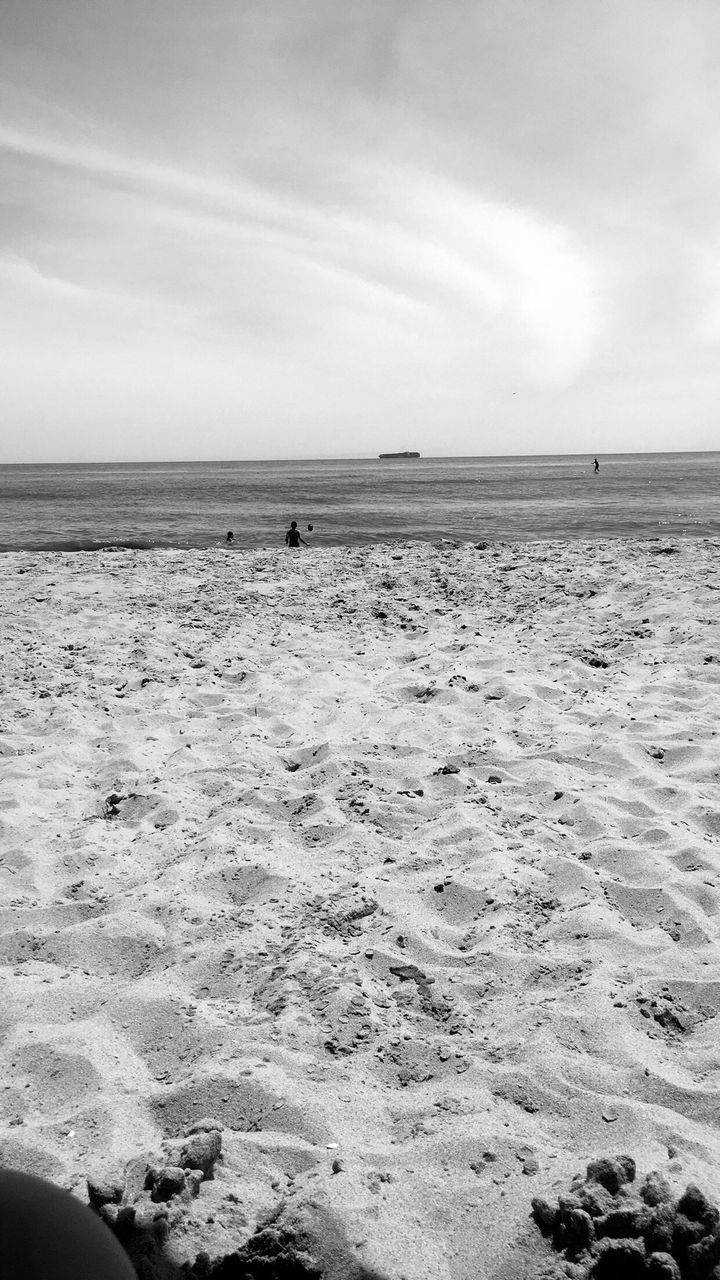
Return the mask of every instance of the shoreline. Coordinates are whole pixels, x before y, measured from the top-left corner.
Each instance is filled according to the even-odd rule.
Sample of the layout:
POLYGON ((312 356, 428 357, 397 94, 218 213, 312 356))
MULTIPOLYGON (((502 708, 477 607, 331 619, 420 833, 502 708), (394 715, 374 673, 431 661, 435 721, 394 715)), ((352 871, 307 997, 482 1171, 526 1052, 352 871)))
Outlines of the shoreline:
POLYGON ((369 544, 304 551, 231 549, 241 562, 203 550, 4 553, 0 593, 3 659, 0 742, 3 1024, 2 1161, 84 1193, 87 1174, 121 1166, 208 1115, 223 1126, 223 1159, 171 1246, 218 1255, 283 1200, 300 1216, 326 1210, 343 1229, 357 1262, 398 1280, 421 1263, 432 1280, 477 1280, 479 1257, 488 1277, 530 1274, 542 1242, 527 1222, 532 1195, 554 1195, 595 1155, 626 1151, 679 1186, 695 1180, 717 1201, 720 1190, 720 1073, 716 1048, 720 995, 720 826, 717 815, 719 538, 663 536, 648 538, 369 544))
MULTIPOLYGON (((660 527, 658 531, 635 533, 584 532, 552 536, 519 534, 515 537, 494 535, 466 537, 439 534, 413 538, 356 539, 351 542, 329 541, 322 535, 316 535, 316 541, 303 548, 303 552, 338 551, 357 549, 395 550, 418 545, 434 547, 438 549, 474 549, 480 540, 487 546, 510 546, 516 548, 528 546, 587 543, 593 546, 607 542, 636 542, 641 544, 664 540, 670 542, 720 542, 720 532, 672 531, 665 532, 660 527)), ((132 552, 170 552, 189 553, 222 551, 247 554, 276 552, 284 554, 287 550, 279 539, 274 545, 243 544, 237 535, 232 544, 227 544, 223 536, 210 543, 151 542, 140 539, 112 540, 93 542, 76 539, 54 545, 0 546, 0 556, 50 554, 66 555, 132 552)))

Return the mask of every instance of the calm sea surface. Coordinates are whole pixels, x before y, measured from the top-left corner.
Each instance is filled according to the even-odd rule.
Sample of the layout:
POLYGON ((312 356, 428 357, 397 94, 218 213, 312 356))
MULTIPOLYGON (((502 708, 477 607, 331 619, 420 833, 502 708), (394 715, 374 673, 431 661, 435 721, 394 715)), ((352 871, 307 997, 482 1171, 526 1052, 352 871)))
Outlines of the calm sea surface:
POLYGON ((588 457, 468 458, 385 461, 381 460, 0 466, 0 550, 92 550, 102 546, 167 547, 207 547, 224 543, 226 531, 234 531, 236 547, 281 547, 289 520, 295 517, 302 533, 317 546, 411 539, 521 539, 632 536, 720 536, 720 452, 602 456, 597 476, 588 457))

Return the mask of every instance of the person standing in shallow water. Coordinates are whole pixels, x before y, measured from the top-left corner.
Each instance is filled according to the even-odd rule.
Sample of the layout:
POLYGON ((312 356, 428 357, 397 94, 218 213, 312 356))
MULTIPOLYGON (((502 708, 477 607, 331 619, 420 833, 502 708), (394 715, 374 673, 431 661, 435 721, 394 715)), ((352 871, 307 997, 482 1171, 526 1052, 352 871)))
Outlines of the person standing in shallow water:
POLYGON ((297 522, 293 520, 285 535, 285 542, 288 547, 297 549, 301 543, 305 546, 309 545, 302 538, 297 528, 297 522))
POLYGON ((599 462, 597 458, 595 456, 593 465, 594 473, 598 473, 600 469, 599 462))

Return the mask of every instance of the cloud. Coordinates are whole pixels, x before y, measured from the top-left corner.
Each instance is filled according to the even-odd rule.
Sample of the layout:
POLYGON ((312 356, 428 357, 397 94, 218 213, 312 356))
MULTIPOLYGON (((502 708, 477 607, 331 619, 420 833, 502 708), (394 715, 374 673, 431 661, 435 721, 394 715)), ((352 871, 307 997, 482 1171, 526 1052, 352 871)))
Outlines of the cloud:
MULTIPOLYGON (((333 205, 263 188, 244 179, 228 182, 114 152, 101 146, 44 137, 0 127, 0 151, 62 170, 69 179, 91 175, 96 185, 91 197, 83 190, 80 201, 95 207, 97 251, 84 238, 74 269, 102 273, 97 280, 65 279, 66 287, 97 288, 105 301, 133 289, 140 308, 163 301, 178 314, 185 305, 216 336, 218 326, 246 334, 252 342, 295 336, 301 346, 336 323, 338 311, 357 308, 359 322, 416 327, 419 335, 435 329, 435 341, 475 345, 478 357, 494 355, 495 341, 486 321, 494 319, 513 332, 512 349, 522 353, 518 373, 543 382, 568 382, 588 363, 600 328, 597 291, 589 258, 570 229, 550 223, 535 212, 486 199, 439 175, 367 160, 346 160, 344 176, 345 203, 333 205), (138 229, 144 228, 146 245, 138 249, 138 229)), ((57 262, 46 267, 45 277, 62 280, 62 261, 72 259, 72 226, 58 228, 57 262)))
MULTIPOLYGON (((69 424, 75 409, 121 416, 141 412, 125 382, 143 386, 144 423, 205 403, 208 418, 230 422, 239 397, 276 437, 323 422, 329 451, 343 422, 366 441, 391 414, 408 416, 430 436, 493 411, 511 443, 529 439, 515 408, 525 392, 529 419, 571 423, 632 399, 634 419, 656 429, 658 378, 689 387, 711 416, 712 348, 720 330, 716 242, 720 92, 712 52, 720 21, 705 0, 690 10, 667 0, 585 5, 509 0, 501 6, 466 0, 359 0, 350 10, 329 0, 222 0, 200 7, 186 0, 101 6, 90 23, 85 0, 68 0, 51 13, 37 0, 7 0, 10 37, 0 50, 0 275, 0 335, 25 362, 69 424), (104 377, 88 371, 88 351, 104 377)), ((17 421, 30 420, 37 404, 14 382, 17 421)), ((475 438, 458 428, 457 449, 473 451, 475 438)))
POLYGON ((603 325, 598 269, 591 254, 571 228, 552 222, 533 209, 482 198, 476 192, 426 174, 415 181, 402 179, 404 226, 416 224, 430 246, 442 246, 446 281, 469 306, 503 315, 526 337, 525 371, 542 381, 567 382, 588 364, 603 325))
POLYGON ((264 194, 261 198, 249 184, 237 185, 207 178, 197 173, 190 173, 171 165, 162 165, 91 143, 35 134, 31 131, 0 125, 0 151, 26 160, 35 160, 73 172, 93 176, 101 181, 186 201, 191 207, 205 206, 243 214, 246 218, 261 217, 266 224, 273 215, 273 202, 279 216, 282 205, 264 194))

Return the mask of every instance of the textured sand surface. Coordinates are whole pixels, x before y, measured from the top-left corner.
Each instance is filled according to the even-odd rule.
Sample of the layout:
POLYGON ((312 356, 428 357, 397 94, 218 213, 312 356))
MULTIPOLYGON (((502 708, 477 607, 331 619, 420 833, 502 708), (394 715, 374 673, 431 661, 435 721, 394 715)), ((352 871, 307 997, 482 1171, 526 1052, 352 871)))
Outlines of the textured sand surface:
POLYGON ((720 1193, 720 546, 716 540, 619 542, 376 547, 294 553, 190 552, 5 555, 0 566, 0 852, 1 920, 0 1160, 84 1193, 85 1175, 154 1149, 204 1115, 223 1123, 224 1161, 196 1204, 193 1249, 201 1238, 211 1257, 233 1248, 280 1199, 334 1214, 357 1260, 394 1278, 530 1276, 543 1248, 528 1216, 532 1194, 550 1194, 597 1153, 629 1151, 643 1168, 720 1193))

